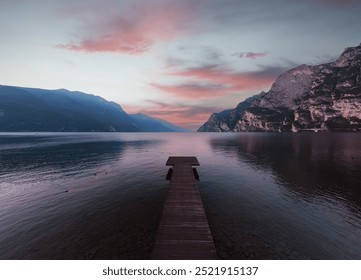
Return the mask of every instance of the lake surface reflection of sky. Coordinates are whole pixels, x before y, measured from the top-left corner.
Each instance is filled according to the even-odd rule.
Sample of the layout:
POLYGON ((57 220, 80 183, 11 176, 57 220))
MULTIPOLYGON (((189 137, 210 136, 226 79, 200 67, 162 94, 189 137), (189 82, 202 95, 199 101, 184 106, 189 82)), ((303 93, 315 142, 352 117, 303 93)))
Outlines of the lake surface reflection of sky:
POLYGON ((326 134, 232 133, 228 134, 214 133, 129 133, 7 134, 1 133, 0 141, 0 259, 146 259, 150 257, 157 226, 168 186, 165 178, 168 168, 164 165, 169 156, 197 156, 201 165, 197 168, 200 176, 199 186, 208 219, 219 257, 227 259, 361 259, 361 139, 359 134, 326 134))

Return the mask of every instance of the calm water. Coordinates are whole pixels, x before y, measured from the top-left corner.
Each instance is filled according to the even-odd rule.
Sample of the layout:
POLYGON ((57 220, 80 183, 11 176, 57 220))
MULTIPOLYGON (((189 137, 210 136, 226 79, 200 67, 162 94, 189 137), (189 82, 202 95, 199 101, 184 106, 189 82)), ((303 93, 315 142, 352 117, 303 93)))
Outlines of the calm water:
POLYGON ((168 185, 165 179, 167 168, 164 163, 170 155, 193 155, 198 157, 201 166, 197 168, 201 179, 199 186, 219 258, 230 259, 361 259, 361 134, 271 134, 267 133, 203 134, 190 133, 180 134, 165 133, 155 134, 140 133, 48 134, 2 134, 0 136, 0 259, 146 259, 150 257, 158 223, 168 185))

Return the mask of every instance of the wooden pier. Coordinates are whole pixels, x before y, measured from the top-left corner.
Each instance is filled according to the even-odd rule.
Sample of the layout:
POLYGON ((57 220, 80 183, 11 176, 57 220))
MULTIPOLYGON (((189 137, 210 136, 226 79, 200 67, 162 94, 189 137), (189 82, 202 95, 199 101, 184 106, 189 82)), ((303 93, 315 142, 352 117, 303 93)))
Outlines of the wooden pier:
POLYGON ((200 166, 196 157, 169 157, 166 166, 173 166, 173 171, 171 176, 169 189, 158 228, 156 241, 153 251, 152 259, 161 259, 165 260, 178 259, 190 260, 193 259, 217 259, 216 251, 207 220, 198 188, 194 175, 192 166, 200 166))

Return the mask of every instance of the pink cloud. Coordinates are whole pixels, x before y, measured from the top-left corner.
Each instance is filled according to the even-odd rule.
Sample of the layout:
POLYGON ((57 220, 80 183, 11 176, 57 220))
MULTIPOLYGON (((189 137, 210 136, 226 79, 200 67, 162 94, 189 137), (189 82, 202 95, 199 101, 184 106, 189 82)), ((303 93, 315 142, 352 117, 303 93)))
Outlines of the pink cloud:
POLYGON ((186 83, 175 85, 164 85, 157 83, 152 83, 151 86, 159 90, 173 95, 178 97, 190 99, 212 98, 216 98, 224 95, 228 92, 227 88, 222 86, 223 85, 209 84, 186 83))
POLYGON ((95 24, 91 22, 87 23, 87 27, 89 35, 77 42, 73 42, 66 44, 60 44, 58 47, 75 51, 92 52, 117 52, 135 55, 145 53, 154 43, 166 41, 181 37, 191 32, 191 21, 195 16, 197 9, 197 5, 188 1, 166 1, 135 2, 131 7, 127 7, 126 14, 110 13, 108 11, 103 14, 99 11, 98 19, 95 24))
POLYGON ((234 93, 265 90, 267 88, 272 84, 279 73, 273 73, 279 69, 273 69, 271 68, 256 72, 238 72, 215 65, 207 66, 187 69, 175 72, 169 72, 166 74, 181 78, 185 78, 189 81, 173 85, 166 85, 158 83, 150 83, 151 86, 161 91, 179 98, 188 99, 202 99, 217 98, 234 93))
POLYGON ((203 67, 186 69, 186 70, 172 74, 182 77, 196 79, 196 80, 213 82, 228 88, 229 92, 242 91, 254 91, 261 90, 271 85, 275 78, 273 75, 266 75, 260 72, 238 72, 212 65, 203 67))
POLYGON ((73 51, 92 52, 116 52, 129 54, 134 55, 141 54, 147 51, 151 45, 151 41, 146 41, 145 38, 139 38, 139 40, 130 40, 128 41, 124 40, 127 36, 129 39, 129 35, 117 38, 110 36, 105 36, 100 39, 86 39, 79 43, 73 43, 65 45, 58 45, 58 47, 68 49, 73 51))

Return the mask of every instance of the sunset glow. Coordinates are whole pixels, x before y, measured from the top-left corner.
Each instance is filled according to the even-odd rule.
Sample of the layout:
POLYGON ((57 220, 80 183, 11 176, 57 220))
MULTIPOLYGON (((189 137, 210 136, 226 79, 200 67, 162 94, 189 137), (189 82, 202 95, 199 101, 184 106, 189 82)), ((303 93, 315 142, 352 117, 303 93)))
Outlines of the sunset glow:
POLYGON ((31 1, 8 1, 0 8, 1 61, 0 65, 1 77, 0 84, 51 89, 63 88, 97 95, 118 103, 129 113, 144 113, 195 130, 207 120, 210 114, 234 107, 249 96, 268 90, 279 74, 300 64, 319 64, 331 61, 346 47, 360 45, 359 29, 361 22, 359 14, 361 6, 360 1, 346 0, 288 1, 284 0, 266 1, 234 0, 214 1, 169 0, 79 1, 31 1))

